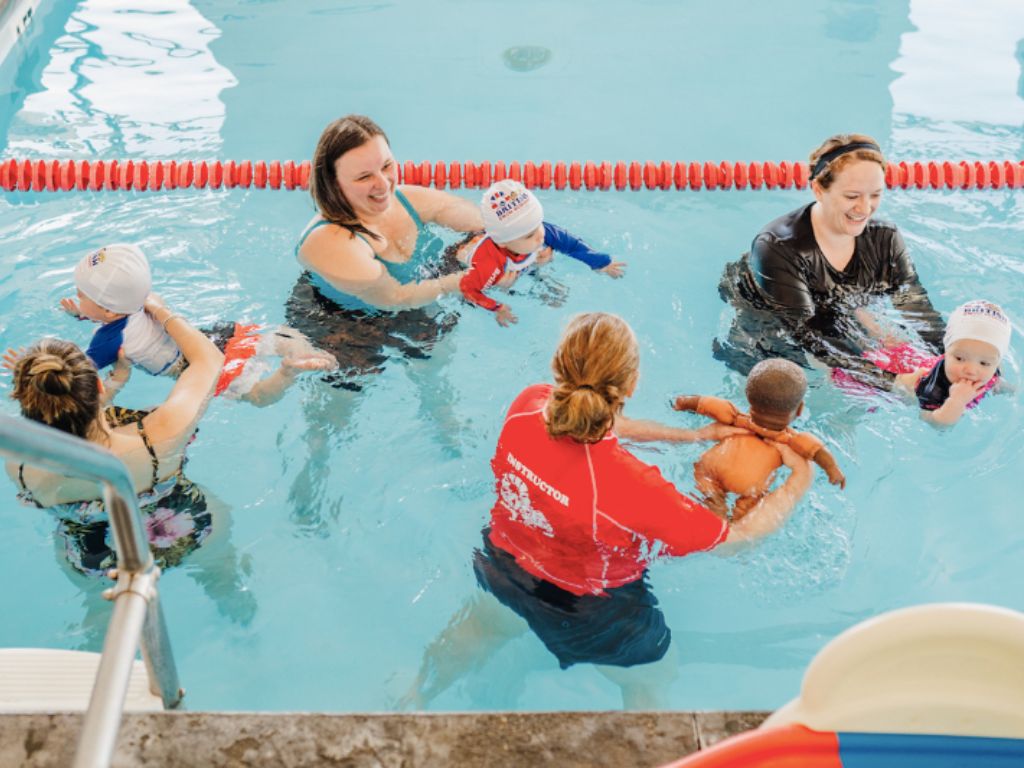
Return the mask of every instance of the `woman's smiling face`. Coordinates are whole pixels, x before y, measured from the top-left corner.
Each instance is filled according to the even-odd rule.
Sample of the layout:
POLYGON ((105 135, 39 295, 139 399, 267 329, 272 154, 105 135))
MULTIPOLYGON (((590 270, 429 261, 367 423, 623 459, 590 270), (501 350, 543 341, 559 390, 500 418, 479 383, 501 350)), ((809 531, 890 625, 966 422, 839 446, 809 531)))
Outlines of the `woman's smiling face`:
POLYGON ((885 185, 884 172, 877 162, 859 160, 847 165, 837 173, 831 185, 826 190, 816 183, 812 183, 813 192, 821 208, 823 221, 833 234, 857 236, 863 232, 868 222, 880 204, 885 185))
POLYGON ((373 218, 387 211, 390 206, 397 180, 397 167, 389 146, 383 136, 375 136, 364 144, 347 152, 335 161, 335 172, 339 187, 358 218, 373 218))

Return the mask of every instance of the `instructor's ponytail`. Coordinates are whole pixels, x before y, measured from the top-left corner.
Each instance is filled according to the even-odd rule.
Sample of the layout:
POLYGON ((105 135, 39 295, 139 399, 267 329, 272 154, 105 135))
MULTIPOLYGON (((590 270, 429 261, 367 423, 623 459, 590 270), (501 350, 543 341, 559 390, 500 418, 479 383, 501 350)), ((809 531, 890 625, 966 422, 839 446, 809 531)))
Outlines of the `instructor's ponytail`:
POLYGON ((604 313, 588 313, 575 316, 570 322, 551 362, 556 384, 547 409, 547 431, 552 437, 567 436, 584 443, 594 443, 603 439, 612 427, 616 416, 635 386, 638 374, 639 356, 636 339, 628 324, 617 316, 604 313))

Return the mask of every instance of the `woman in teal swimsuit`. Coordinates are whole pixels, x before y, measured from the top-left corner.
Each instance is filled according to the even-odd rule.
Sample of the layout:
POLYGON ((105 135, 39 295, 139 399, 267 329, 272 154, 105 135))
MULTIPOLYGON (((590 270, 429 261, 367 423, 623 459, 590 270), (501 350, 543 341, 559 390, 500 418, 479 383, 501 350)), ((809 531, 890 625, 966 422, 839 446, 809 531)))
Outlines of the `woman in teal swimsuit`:
POLYGON ((296 249, 297 260, 305 268, 286 306, 287 322, 307 334, 315 344, 336 354, 342 368, 337 385, 358 389, 357 376, 380 369, 390 348, 407 357, 424 357, 440 335, 454 323, 454 316, 433 305, 441 295, 457 292, 462 268, 455 256, 456 248, 445 249, 443 241, 424 227, 431 222, 462 233, 482 230, 481 214, 473 203, 442 191, 416 186, 397 187, 397 165, 383 130, 367 117, 351 114, 331 123, 322 133, 314 156, 311 192, 319 213, 308 225, 296 249))

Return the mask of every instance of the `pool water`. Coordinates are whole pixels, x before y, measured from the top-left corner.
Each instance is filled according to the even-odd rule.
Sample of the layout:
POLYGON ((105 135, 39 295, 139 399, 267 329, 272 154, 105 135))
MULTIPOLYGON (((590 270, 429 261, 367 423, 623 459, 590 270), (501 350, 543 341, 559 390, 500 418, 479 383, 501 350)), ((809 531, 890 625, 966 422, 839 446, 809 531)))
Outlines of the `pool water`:
MULTIPOLYGON (((387 130, 399 160, 796 160, 830 133, 856 129, 874 135, 895 160, 1019 159, 1024 149, 1024 10, 1017 2, 811 2, 683 4, 667 2, 556 4, 525 0, 514 9, 463 2, 126 2, 50 3, 15 58, 0 65, 0 157, 306 159, 326 122, 349 111, 370 114, 387 130)), ((477 588, 469 562, 494 499, 488 465, 506 407, 524 385, 547 379, 555 338, 571 313, 602 308, 628 317, 642 344, 642 378, 628 414, 683 424, 698 423, 668 410, 674 393, 709 393, 742 400, 743 380, 711 358, 711 341, 731 319, 716 290, 723 264, 744 251, 761 225, 810 199, 809 192, 551 192, 539 193, 548 218, 630 264, 627 278, 615 282, 563 257, 508 298, 520 324, 501 330, 489 314, 445 299, 462 317, 428 360, 393 360, 358 393, 338 392, 309 376, 266 410, 218 398, 207 411, 187 469, 219 509, 216 535, 160 583, 180 671, 192 709, 391 710, 416 675, 424 650, 477 588)), ((990 398, 949 432, 932 430, 904 403, 843 395, 814 372, 802 428, 824 436, 849 477, 845 492, 830 486, 822 475, 783 531, 736 558, 700 554, 654 566, 651 579, 673 633, 680 673, 667 689, 673 708, 774 708, 796 694, 803 669, 818 649, 847 626, 882 611, 919 602, 970 600, 1024 609, 1019 491, 1024 462, 1020 395, 990 398)), ((85 251, 111 241, 137 241, 150 257, 159 294, 198 324, 227 319, 277 323, 298 270, 292 249, 313 208, 303 192, 191 190, 158 193, 5 194, 0 200, 0 340, 20 346, 47 332, 85 343, 93 328, 61 313, 57 300, 72 292, 72 267, 85 251)), ((928 192, 889 192, 880 215, 899 224, 935 306, 944 312, 979 296, 1001 303, 1016 324, 1006 376, 1018 384, 1024 292, 1024 195, 1020 191, 928 192)), ((0 479, 1 645, 99 649, 107 609, 97 585, 71 572, 55 545, 51 518, 14 502, 15 488, 0 479)), ((516 639, 430 704, 435 709, 599 709, 620 707, 619 690, 588 665, 563 671, 532 634, 516 639)), ((686 490, 698 446, 637 448, 686 490)), ((119 402, 142 407, 165 395, 169 383, 136 373, 119 402)))

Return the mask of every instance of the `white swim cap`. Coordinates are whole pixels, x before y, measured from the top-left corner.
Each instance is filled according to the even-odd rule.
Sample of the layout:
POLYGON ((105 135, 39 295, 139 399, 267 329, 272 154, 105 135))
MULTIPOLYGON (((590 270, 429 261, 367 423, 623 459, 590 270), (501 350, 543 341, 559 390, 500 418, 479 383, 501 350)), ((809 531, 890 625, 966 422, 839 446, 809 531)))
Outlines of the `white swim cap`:
POLYGON ((543 208, 535 195, 519 182, 509 179, 505 179, 491 185, 484 194, 480 206, 486 232, 497 244, 506 243, 528 235, 541 225, 543 220, 543 208))
POLYGON ((1009 347, 1012 328, 1007 316, 999 305, 983 300, 974 300, 957 307, 950 316, 943 341, 947 351, 954 342, 964 339, 976 340, 988 343, 997 349, 1001 358, 1005 357, 1009 347))
POLYGON ((131 314, 142 309, 145 299, 151 288, 151 275, 148 262, 142 251, 134 245, 119 243, 106 246, 84 256, 75 268, 74 277, 76 286, 85 296, 104 309, 117 314, 131 314))

